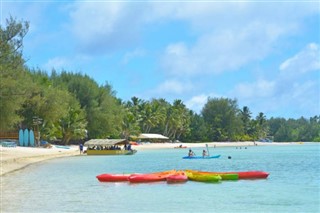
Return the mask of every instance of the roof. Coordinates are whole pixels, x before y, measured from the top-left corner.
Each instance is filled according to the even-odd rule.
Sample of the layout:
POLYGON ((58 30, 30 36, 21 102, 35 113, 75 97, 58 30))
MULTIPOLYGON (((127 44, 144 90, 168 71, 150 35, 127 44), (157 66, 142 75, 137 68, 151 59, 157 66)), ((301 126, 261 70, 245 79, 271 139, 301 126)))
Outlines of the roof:
POLYGON ((127 139, 92 139, 84 143, 84 146, 99 146, 97 145, 105 146, 118 145, 123 144, 125 144, 129 143, 125 140, 127 139))
POLYGON ((164 136, 160 134, 149 134, 143 133, 145 134, 140 134, 138 138, 143 139, 164 139, 166 140, 170 138, 164 136))

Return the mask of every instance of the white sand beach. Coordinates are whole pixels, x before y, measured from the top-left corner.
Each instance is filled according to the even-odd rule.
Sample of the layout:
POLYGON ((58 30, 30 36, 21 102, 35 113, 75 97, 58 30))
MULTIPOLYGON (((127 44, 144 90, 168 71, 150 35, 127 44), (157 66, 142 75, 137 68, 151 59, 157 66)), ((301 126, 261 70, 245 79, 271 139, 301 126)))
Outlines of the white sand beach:
POLYGON ((0 176, 8 173, 25 167, 31 164, 55 158, 62 157, 71 156, 80 154, 79 150, 77 146, 71 146, 70 149, 57 148, 53 146, 52 148, 44 148, 22 147, 18 146, 16 147, 0 147, 0 159, 1 163, 0 176))
MULTIPOLYGON (((70 146, 70 149, 58 148, 54 146, 51 148, 44 148, 22 147, 0 147, 0 161, 1 163, 0 176, 25 167, 31 164, 55 158, 71 156, 80 155, 78 146, 70 146)), ((210 142, 206 143, 148 143, 137 145, 131 147, 139 151, 154 149, 161 149, 172 148, 176 147, 180 145, 185 146, 188 148, 192 148, 201 147, 205 148, 207 143, 209 148, 212 147, 224 147, 228 146, 239 147, 247 147, 256 145, 260 146, 275 145, 281 145, 296 144, 294 143, 280 143, 246 142, 210 142)))

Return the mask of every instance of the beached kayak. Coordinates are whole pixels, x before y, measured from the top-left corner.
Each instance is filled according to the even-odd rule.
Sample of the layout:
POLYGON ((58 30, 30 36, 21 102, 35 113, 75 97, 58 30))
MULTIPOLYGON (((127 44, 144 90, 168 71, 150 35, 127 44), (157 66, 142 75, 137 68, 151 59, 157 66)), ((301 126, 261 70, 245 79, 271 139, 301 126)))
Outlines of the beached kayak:
POLYGON ((216 174, 220 175, 225 174, 238 174, 239 177, 237 178, 242 179, 264 179, 268 177, 269 175, 269 173, 262 171, 242 171, 238 172, 234 171, 228 172, 212 172, 198 171, 198 172, 210 174, 216 174))
POLYGON ((169 183, 183 183, 187 181, 188 179, 188 178, 185 172, 183 171, 177 171, 176 173, 171 175, 166 178, 168 184, 169 183))
POLYGON ((221 180, 237 180, 239 179, 239 175, 236 173, 223 173, 207 172, 195 170, 186 170, 186 172, 189 172, 195 174, 208 174, 217 175, 221 176, 221 180))
POLYGON ((154 173, 138 174, 133 174, 128 177, 128 180, 132 183, 138 183, 151 182, 162 181, 166 181, 167 177, 176 173, 176 170, 170 170, 168 171, 158 172, 154 173))
POLYGON ((113 182, 124 181, 128 181, 128 177, 132 174, 102 174, 95 177, 101 182, 113 182))
POLYGON ((186 171, 186 174, 189 180, 197 181, 202 182, 218 182, 222 180, 221 176, 219 175, 212 174, 208 174, 194 173, 190 171, 186 171))
POLYGON ((182 158, 184 159, 211 159, 218 158, 222 155, 217 155, 213 156, 204 156, 206 157, 200 156, 186 156, 182 158))

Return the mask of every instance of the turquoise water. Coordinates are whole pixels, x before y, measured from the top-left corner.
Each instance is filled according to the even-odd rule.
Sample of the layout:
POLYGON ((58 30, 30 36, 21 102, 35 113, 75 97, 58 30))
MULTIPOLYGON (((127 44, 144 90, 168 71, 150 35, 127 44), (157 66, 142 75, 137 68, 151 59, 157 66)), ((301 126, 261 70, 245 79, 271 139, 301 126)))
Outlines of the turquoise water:
MULTIPOLYGON (((320 212, 320 191, 319 144, 306 143, 302 145, 270 146, 251 146, 246 149, 237 149, 233 147, 220 147, 210 150, 210 155, 221 154, 220 159, 185 160, 181 158, 187 154, 188 149, 172 149, 139 151, 135 156, 78 156, 56 159, 34 165, 7 175, 3 176, 1 182, 1 212, 238 212, 320 212), (212 184, 189 181, 183 184, 168 184, 162 182, 143 184, 117 183, 102 183, 96 180, 95 176, 102 173, 138 173, 162 171, 173 169, 192 169, 212 171, 235 171, 262 170, 270 173, 269 178, 264 180, 246 180, 232 181, 212 184), (229 155, 233 159, 228 159, 229 155)), ((202 149, 193 149, 197 154, 201 154, 202 149)))

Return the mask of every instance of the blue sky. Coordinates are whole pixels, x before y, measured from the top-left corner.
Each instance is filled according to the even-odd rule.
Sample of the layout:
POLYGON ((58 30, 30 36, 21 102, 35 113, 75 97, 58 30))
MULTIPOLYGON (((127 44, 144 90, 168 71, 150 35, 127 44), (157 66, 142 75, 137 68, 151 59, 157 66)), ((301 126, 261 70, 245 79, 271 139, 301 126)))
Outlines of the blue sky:
POLYGON ((154 98, 164 98, 170 102, 176 99, 181 99, 189 109, 200 112, 208 97, 224 97, 238 100, 239 107, 248 106, 254 118, 261 111, 268 117, 298 118, 303 116, 308 118, 320 114, 320 5, 319 1, 229 1, 98 1, 9 1, 1 0, 1 26, 10 15, 17 19, 30 22, 30 29, 24 40, 24 56, 29 67, 39 68, 50 73, 53 68, 58 71, 65 70, 89 75, 101 85, 107 82, 112 85, 117 97, 127 101, 134 96, 147 100, 154 98))

